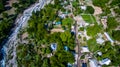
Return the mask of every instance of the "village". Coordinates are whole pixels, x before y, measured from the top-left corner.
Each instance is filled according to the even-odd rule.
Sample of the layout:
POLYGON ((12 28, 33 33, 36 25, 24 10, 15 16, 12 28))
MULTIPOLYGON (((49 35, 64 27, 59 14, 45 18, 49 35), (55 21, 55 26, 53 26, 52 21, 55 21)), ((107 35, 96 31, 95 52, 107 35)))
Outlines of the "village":
MULTIPOLYGON (((115 66, 111 64, 114 63, 115 59, 113 57, 117 58, 119 55, 117 57, 114 55, 118 54, 115 52, 120 48, 116 49, 116 43, 118 46, 119 42, 112 37, 112 35, 109 30, 108 32, 109 27, 108 23, 111 22, 107 19, 109 18, 107 15, 99 16, 104 13, 101 7, 95 6, 93 4, 91 0, 67 0, 58 0, 62 3, 59 4, 63 7, 59 10, 57 10, 55 14, 57 17, 55 20, 51 21, 46 21, 49 23, 43 23, 45 27, 45 29, 49 32, 51 38, 50 39, 48 38, 42 40, 43 41, 41 47, 35 47, 35 50, 39 53, 43 54, 42 59, 47 58, 45 57, 50 58, 51 61, 49 62, 52 63, 55 65, 55 63, 58 64, 60 63, 54 62, 53 56, 55 59, 57 55, 58 56, 58 60, 60 58, 66 62, 62 56, 62 50, 63 51, 67 59, 68 63, 67 62, 67 67, 96 67, 111 66, 115 66), (74 58, 74 63, 70 58, 70 61, 69 61, 68 54, 72 59, 72 55, 74 58), (44 55, 44 51, 46 52, 44 55), (37 49, 40 48, 41 50, 37 49), (61 41, 59 40, 60 38, 61 40, 61 41), (43 45, 46 44, 48 45, 43 45), (71 53, 69 54, 66 53, 71 53), (61 54, 59 54, 60 52, 61 54), (52 39, 54 40, 51 40, 52 39), (61 42, 63 43, 60 43, 61 42), (52 61, 51 59, 52 58, 52 61)), ((28 34, 29 33, 23 32, 23 34, 19 36, 21 37, 20 42, 23 44, 27 44, 30 42, 26 39, 29 39, 28 34)), ((34 38, 37 34, 32 33, 31 36, 32 34, 31 38, 33 38, 33 40, 31 39, 29 40, 34 41, 34 38)), ((51 0, 50 4, 54 5, 55 4, 54 0, 51 0)), ((47 60, 44 62, 46 63, 49 61, 47 60)), ((47 32, 44 32, 44 36, 46 33, 47 32)), ((41 39, 43 38, 39 38, 37 39, 41 39)), ((42 41, 38 42, 39 43, 42 43, 40 42, 42 41)), ((50 16, 52 14, 51 12, 50 16)), ((48 36, 50 36, 49 35, 45 35, 48 36)), ((54 9, 51 11, 52 12, 54 9)), ((39 33, 38 35, 40 36, 39 33)), ((57 8, 59 8, 58 6, 57 8)), ((39 29, 38 27, 37 29, 39 29)), ((40 30, 41 32, 41 29, 40 30)), ((42 32, 43 34, 43 31, 42 32)), ((42 37, 42 34, 41 35, 42 37)), ((61 62, 62 64, 62 61, 61 62)))

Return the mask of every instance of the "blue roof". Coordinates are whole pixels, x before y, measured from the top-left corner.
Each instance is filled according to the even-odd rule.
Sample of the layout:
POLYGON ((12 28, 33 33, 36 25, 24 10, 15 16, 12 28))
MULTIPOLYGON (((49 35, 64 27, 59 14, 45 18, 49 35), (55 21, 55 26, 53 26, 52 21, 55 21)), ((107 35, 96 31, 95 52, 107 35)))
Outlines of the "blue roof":
POLYGON ((68 46, 64 46, 64 48, 67 52, 69 50, 68 46))
POLYGON ((57 48, 57 44, 53 43, 52 45, 51 43, 51 48, 54 52, 57 48))
POLYGON ((44 28, 48 28, 48 24, 43 25, 46 27, 44 28))
POLYGON ((64 14, 68 14, 67 10, 65 13, 64 11, 64 14))
POLYGON ((82 63, 82 67, 87 67, 87 64, 86 63, 82 63))
POLYGON ((68 67, 72 67, 72 64, 68 63, 67 66, 68 67))
POLYGON ((62 22, 59 21, 54 24, 59 25, 62 23, 62 22))
POLYGON ((108 58, 104 59, 103 58, 102 63, 103 63, 109 60, 108 58))
POLYGON ((71 31, 71 34, 74 35, 76 33, 73 31, 71 31))

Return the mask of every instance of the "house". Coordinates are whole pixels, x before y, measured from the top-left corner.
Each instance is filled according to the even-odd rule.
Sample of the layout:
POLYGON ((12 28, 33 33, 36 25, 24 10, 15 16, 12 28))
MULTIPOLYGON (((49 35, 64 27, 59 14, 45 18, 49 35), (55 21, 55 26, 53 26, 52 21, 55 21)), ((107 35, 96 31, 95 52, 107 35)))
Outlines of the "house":
POLYGON ((46 29, 48 28, 48 24, 45 23, 44 25, 46 29))
POLYGON ((101 65, 109 65, 111 62, 111 60, 107 58, 106 58, 99 62, 101 65))
POLYGON ((55 21, 55 25, 61 25, 63 23, 60 21, 56 22, 55 21))
POLYGON ((67 51, 69 50, 68 46, 64 46, 64 50, 67 51))
POLYGON ((67 10, 66 12, 58 11, 58 16, 63 19, 64 17, 65 19, 68 14, 67 10))
POLYGON ((96 53, 100 56, 102 56, 102 52, 101 53, 100 51, 96 53))
POLYGON ((78 58, 78 54, 75 54, 75 61, 74 63, 76 66, 78 58))
POLYGON ((97 60, 93 59, 89 59, 89 63, 90 67, 98 67, 97 60))
POLYGON ((87 46, 82 46, 84 47, 80 47, 82 48, 81 52, 83 53, 86 52, 90 52, 87 46))
POLYGON ((62 18, 66 18, 66 15, 64 14, 60 14, 59 17, 62 18))
POLYGON ((51 53, 46 55, 48 56, 47 57, 49 58, 54 55, 51 53))
POLYGON ((56 51, 57 47, 57 44, 56 43, 52 43, 51 46, 50 46, 53 51, 56 51))
POLYGON ((86 10, 88 8, 85 6, 80 6, 80 7, 82 10, 86 10))
POLYGON ((71 26, 71 32, 75 33, 75 26, 71 26))
POLYGON ((65 4, 69 3, 65 0, 64 0, 64 4, 65 4))
POLYGON ((98 44, 103 44, 105 41, 100 37, 101 38, 97 38, 96 41, 98 44))
POLYGON ((107 32, 104 32, 105 37, 112 43, 114 43, 114 42, 110 37, 107 32))
POLYGON ((107 19, 101 19, 101 22, 105 30, 107 27, 107 19))
POLYGON ((82 63, 82 67, 87 67, 87 64, 86 63, 82 63))
POLYGON ((107 25, 107 16, 103 16, 101 20, 101 22, 105 30, 108 26, 107 25))
POLYGON ((73 64, 69 63, 68 62, 67 67, 72 67, 72 65, 73 64))

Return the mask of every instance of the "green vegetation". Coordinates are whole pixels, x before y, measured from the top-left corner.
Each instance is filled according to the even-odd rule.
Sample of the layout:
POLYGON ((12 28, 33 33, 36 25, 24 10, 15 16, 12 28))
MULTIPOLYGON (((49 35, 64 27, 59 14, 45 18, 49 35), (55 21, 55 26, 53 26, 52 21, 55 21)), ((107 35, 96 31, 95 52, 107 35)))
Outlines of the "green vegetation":
MULTIPOLYGON (((19 3, 13 3, 12 6, 8 6, 8 7, 12 7, 12 8, 15 7, 15 8, 18 8, 15 10, 17 12, 13 14, 10 14, 5 11, 10 10, 10 9, 7 9, 7 7, 4 6, 7 5, 7 0, 0 0, 0 45, 4 39, 6 39, 9 36, 11 28, 13 28, 14 27, 14 23, 17 16, 19 13, 22 13, 24 9, 25 9, 28 7, 32 4, 36 2, 36 0, 20 0, 18 1, 19 3)), ((14 10, 13 11, 14 11, 14 10)))
POLYGON ((119 55, 120 57, 120 53, 119 49, 120 51, 120 46, 115 44, 113 47, 109 41, 106 41, 104 44, 100 45, 96 43, 96 39, 94 38, 91 39, 87 41, 88 47, 90 50, 90 51, 94 53, 94 56, 98 59, 96 60, 101 60, 105 58, 109 58, 111 61, 110 67, 111 65, 118 66, 119 66, 119 62, 116 60, 120 60, 119 55), (102 52, 102 56, 100 56, 96 53, 99 51, 102 52))
POLYGON ((5 0, 0 0, 0 13, 1 13, 5 10, 5 6, 4 6, 6 2, 5 0))
POLYGON ((113 0, 110 5, 112 6, 112 7, 116 5, 120 6, 119 4, 120 4, 119 0, 113 0))
MULTIPOLYGON (((95 18, 91 18, 91 16, 86 15, 82 14, 84 15, 81 15, 84 20, 88 23, 93 24, 94 22, 94 25, 87 26, 85 29, 86 29, 88 37, 89 36, 91 36, 91 39, 87 40, 87 41, 85 40, 90 51, 94 54, 93 57, 97 58, 98 62, 99 60, 103 60, 105 58, 109 58, 111 60, 111 64, 109 65, 103 65, 103 67, 112 66, 118 66, 120 65, 118 61, 116 60, 120 60, 120 47, 118 43, 117 44, 116 40, 119 41, 120 41, 120 30, 118 30, 118 28, 117 28, 120 24, 119 25, 119 21, 116 20, 119 18, 120 11, 119 8, 120 8, 120 4, 119 0, 112 0, 112 2, 109 1, 111 0, 92 0, 94 6, 97 6, 101 8, 103 12, 101 12, 103 13, 97 16, 100 17, 105 16, 109 17, 107 19, 107 27, 108 25, 107 29, 103 29, 101 25, 102 24, 98 25, 96 22, 95 18), (111 43, 111 42, 104 40, 106 41, 102 44, 101 45, 96 42, 96 40, 99 36, 97 38, 97 33, 102 33, 103 35, 103 31, 106 32, 108 32, 110 37, 115 41, 115 43, 111 43), (114 15, 110 13, 113 12, 109 9, 113 9, 115 13, 115 16, 111 16, 114 15), (97 53, 98 51, 102 52, 102 54, 100 57, 97 53), (116 31, 116 27, 117 29, 116 31)), ((83 12, 89 14, 93 14, 94 11, 92 7, 88 7, 90 8, 83 12)), ((82 30, 85 28, 80 28, 80 30, 82 30)))
POLYGON ((87 44, 90 51, 92 52, 96 52, 99 48, 100 45, 97 43, 95 38, 94 38, 87 40, 87 44))
POLYGON ((18 0, 19 3, 13 3, 12 7, 13 6, 15 9, 16 7, 16 13, 22 13, 23 11, 24 10, 29 7, 29 6, 37 1, 38 0, 18 0))
POLYGON ((70 35, 69 31, 63 33, 62 32, 60 36, 63 42, 65 41, 69 41, 69 40, 71 36, 71 33, 70 35))
POLYGON ((116 28, 119 24, 115 19, 114 17, 108 17, 107 22, 108 30, 112 30, 116 28))
MULTIPOLYGON (((67 64, 70 63, 72 64, 75 61, 73 51, 74 53, 75 43, 75 39, 74 35, 72 35, 70 31, 71 29, 71 25, 73 25, 74 19, 69 16, 68 16, 64 19, 61 18, 57 15, 60 9, 61 13, 65 13, 66 12, 70 13, 72 12, 68 9, 67 11, 64 7, 63 9, 63 5, 65 7, 70 4, 69 0, 65 3, 66 2, 63 3, 64 0, 54 0, 55 4, 49 4, 44 7, 40 12, 33 13, 32 16, 28 22, 28 26, 26 31, 23 32, 27 32, 29 36, 25 39, 29 42, 27 44, 19 43, 17 49, 17 59, 18 67, 67 67, 67 64), (65 29, 64 32, 51 32, 51 30, 58 28, 62 29, 61 28, 61 27, 65 29), (54 42, 57 46, 57 48, 55 51, 51 49, 51 44, 53 44, 54 42), (52 22, 62 22, 62 25, 56 25, 52 22), (68 47, 68 51, 67 52, 64 48, 64 46, 66 46, 68 47)), ((88 26, 84 28, 85 27, 83 27, 78 30, 83 31, 86 29, 87 33, 87 35, 93 37, 90 39, 88 41, 86 37, 83 37, 84 44, 83 42, 82 45, 83 46, 88 46, 88 47, 90 50, 98 60, 102 60, 103 58, 107 58, 111 59, 112 63, 110 64, 113 65, 118 66, 119 64, 118 60, 120 60, 120 46, 117 45, 119 44, 114 44, 114 46, 113 47, 109 41, 104 42, 102 45, 101 45, 96 42, 97 33, 99 33, 103 31, 102 28, 102 26, 97 24, 97 22, 95 18, 92 14, 94 13, 94 11, 93 7, 89 6, 87 6, 87 8, 85 11, 80 9, 79 0, 73 0, 75 1, 71 2, 73 7, 73 12, 74 16, 80 15, 82 13, 87 13, 80 16, 88 23, 93 24, 95 25, 88 26), (102 56, 100 56, 96 53, 99 51, 103 52, 102 53, 102 56)), ((0 44, 3 40, 3 39, 7 38, 11 28, 13 27, 12 25, 14 21, 13 21, 18 13, 22 13, 24 9, 28 8, 31 4, 35 3, 38 0, 18 0, 19 2, 12 5, 15 9, 16 7, 16 11, 15 15, 8 15, 7 13, 3 12, 5 9, 4 5, 5 5, 3 0, 1 0, 0 3, 0 14, 1 12, 3 17, 2 20, 0 22, 0 44)), ((120 30, 114 30, 119 24, 115 19, 114 17, 108 17, 107 21, 107 27, 108 25, 107 32, 111 32, 111 35, 115 40, 120 41, 120 30)), ((107 8, 109 0, 93 0, 93 4, 102 8, 103 12, 103 15, 108 15, 111 13, 110 8, 111 6, 107 8)), ((116 3, 120 2, 117 0, 111 2, 111 5, 113 5, 113 6, 118 5, 119 7, 114 9, 116 13, 120 14, 119 10, 120 5, 116 3)), ((78 37, 81 38, 81 36, 78 37)), ((12 57, 11 55, 10 59, 12 57)), ((81 57, 84 58, 84 56, 81 57)))
POLYGON ((112 31, 112 37, 116 40, 120 41, 120 30, 115 30, 117 31, 112 31))
POLYGON ((76 0, 72 2, 72 5, 74 9, 73 12, 74 15, 76 16, 84 12, 83 11, 83 10, 80 9, 79 0, 76 0))
POLYGON ((74 15, 76 16, 81 14, 82 12, 83 14, 83 10, 82 10, 78 7, 77 6, 73 12, 74 15))
POLYGON ((62 20, 62 26, 66 26, 67 24, 69 30, 71 28, 71 24, 73 24, 73 19, 71 18, 66 18, 62 20))
POLYGON ((101 26, 97 24, 93 25, 95 26, 88 26, 86 30, 87 30, 87 35, 92 36, 93 37, 97 35, 98 32, 99 34, 102 30, 101 26))
POLYGON ((100 46, 100 49, 99 49, 102 53, 103 55, 99 57, 102 57, 98 59, 101 60, 103 60, 101 59, 108 57, 109 59, 111 53, 112 55, 113 51, 113 50, 110 42, 105 42, 105 45, 100 46))
POLYGON ((99 48, 99 52, 100 50, 102 52, 102 56, 97 56, 99 55, 96 56, 98 60, 102 60, 103 58, 107 58, 111 59, 111 62, 113 62, 109 65, 119 66, 119 62, 116 60, 120 60, 119 55, 120 57, 120 53, 119 49, 120 51, 120 46, 117 45, 113 46, 111 44, 108 40, 106 43, 105 41, 105 45, 101 45, 99 48))
POLYGON ((86 14, 93 14, 94 12, 94 8, 91 6, 87 6, 87 9, 85 11, 86 14))
POLYGON ((111 5, 108 5, 109 0, 100 0, 102 1, 97 0, 93 0, 93 5, 96 6, 101 7, 104 15, 107 15, 111 13, 110 8, 111 7, 107 7, 111 5))
POLYGON ((114 10, 117 16, 119 17, 120 13, 120 4, 119 0, 113 0, 110 4, 111 6, 114 10), (116 7, 118 8, 113 8, 116 7))
POLYGON ((115 8, 114 10, 117 15, 120 15, 120 8, 115 8))
MULTIPOLYGON (((65 30, 65 32, 57 32, 51 33, 51 29, 54 29, 54 24, 52 22, 56 20, 57 21, 61 21, 62 23, 62 25, 68 26, 72 24, 73 20, 72 18, 60 19, 57 15, 57 11, 55 10, 59 10, 60 6, 57 6, 57 7, 51 4, 46 5, 40 12, 33 13, 33 14, 28 23, 28 26, 27 31, 29 35, 28 39, 26 39, 30 42, 27 44, 23 44, 18 46, 17 49, 17 58, 18 66, 23 67, 21 66, 30 67, 67 67, 67 63, 72 63, 76 60, 74 60, 74 55, 72 53, 74 49, 75 45, 74 36, 73 34, 72 36, 70 30, 65 30), (52 50, 50 46, 51 46, 52 43, 56 43, 57 45, 57 50, 55 51, 52 50), (64 48, 64 46, 68 46, 69 50, 70 51, 66 51, 64 48), (50 57, 47 56, 49 55, 52 54, 52 56, 50 57), (50 10, 52 11, 49 11, 50 10)), ((55 0, 55 2, 58 2, 58 0, 55 0)))
POLYGON ((72 3, 73 7, 78 7, 79 6, 79 2, 77 1, 73 1, 72 3))
POLYGON ((10 16, 4 15, 4 19, 0 21, 0 42, 1 44, 3 40, 8 37, 10 31, 13 25, 11 24, 13 23, 15 18, 16 18, 16 15, 12 15, 10 16))
POLYGON ((86 21, 88 23, 96 23, 96 20, 94 16, 92 15, 81 15, 85 22, 86 21))
POLYGON ((73 19, 71 18, 66 18, 62 20, 62 25, 71 25, 73 23, 73 19))
POLYGON ((106 4, 110 1, 108 0, 93 0, 93 5, 98 6, 103 8, 107 6, 104 4, 106 4))

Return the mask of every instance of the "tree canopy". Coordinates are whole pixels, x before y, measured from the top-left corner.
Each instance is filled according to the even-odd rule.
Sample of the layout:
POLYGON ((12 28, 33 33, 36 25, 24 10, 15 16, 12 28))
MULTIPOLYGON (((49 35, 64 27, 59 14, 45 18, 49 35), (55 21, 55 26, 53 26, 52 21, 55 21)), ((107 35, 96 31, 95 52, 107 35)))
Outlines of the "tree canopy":
MULTIPOLYGON (((74 60, 74 56, 72 52, 72 50, 74 50, 75 45, 74 36, 72 35, 71 34, 70 30, 68 30, 64 32, 57 32, 51 33, 51 31, 50 30, 54 28, 54 24, 52 22, 58 19, 60 21, 62 20, 60 19, 59 19, 56 12, 57 12, 56 9, 59 8, 52 5, 46 5, 39 13, 39 11, 35 13, 33 13, 33 14, 28 22, 27 32, 29 36, 28 39, 29 43, 27 44, 20 45, 17 47, 21 49, 18 49, 17 52, 17 56, 18 66, 24 66, 26 67, 28 65, 30 67, 34 66, 37 67, 66 67, 67 65, 67 63, 72 63, 76 60, 74 60), (51 45, 52 43, 56 43, 57 47, 56 51, 54 51, 51 49, 51 45), (67 46, 70 50, 71 51, 66 51, 64 50, 64 46, 67 46), (52 56, 51 57, 47 57, 50 55, 52 54, 52 56), (21 46, 22 48, 20 48, 21 46), (50 10, 52 11, 49 11, 50 10), (37 63, 34 63, 35 62, 37 63)), ((63 19, 65 23, 62 23, 66 26, 71 25, 73 21, 73 19, 71 18, 66 18, 68 19, 63 19)), ((57 0, 54 2, 58 2, 57 0)))
POLYGON ((107 22, 108 30, 112 30, 116 28, 119 24, 115 19, 114 17, 108 17, 107 22))
POLYGON ((120 41, 120 30, 114 30, 116 31, 112 31, 112 37, 116 40, 120 41))
POLYGON ((93 5, 98 6, 102 8, 106 6, 105 4, 109 2, 109 0, 91 0, 93 1, 93 5))
POLYGON ((87 35, 92 36, 98 35, 96 34, 99 33, 102 29, 100 25, 96 24, 93 26, 88 26, 86 30, 87 30, 87 35))
POLYGON ((94 12, 94 8, 91 6, 87 6, 87 8, 85 12, 86 13, 88 13, 93 14, 94 12))

